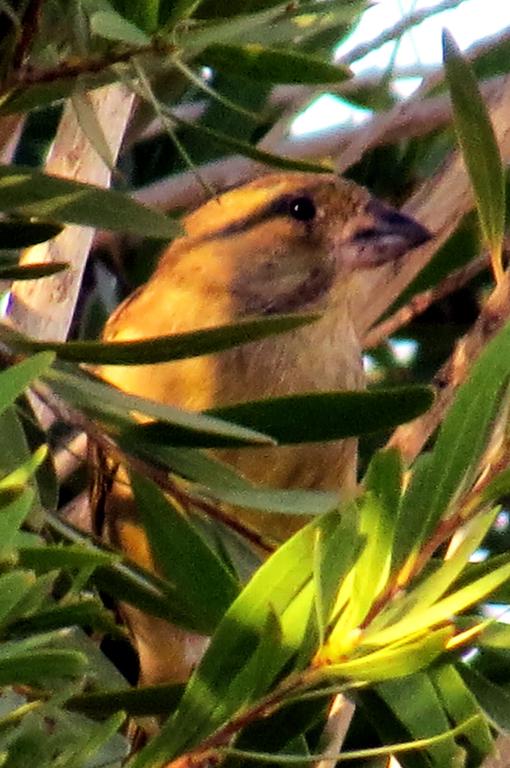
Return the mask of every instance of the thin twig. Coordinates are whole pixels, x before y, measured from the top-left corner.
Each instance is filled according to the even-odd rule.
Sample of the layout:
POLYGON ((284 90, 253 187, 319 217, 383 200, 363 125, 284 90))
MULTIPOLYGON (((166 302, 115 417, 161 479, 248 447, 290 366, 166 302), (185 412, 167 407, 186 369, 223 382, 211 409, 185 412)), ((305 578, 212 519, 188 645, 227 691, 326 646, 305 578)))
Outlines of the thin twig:
POLYGON ((362 58, 369 53, 379 48, 388 42, 400 37, 407 31, 432 16, 457 7, 462 4, 465 0, 444 0, 444 2, 439 4, 421 9, 401 18, 397 24, 390 28, 386 29, 377 37, 356 47, 339 59, 340 63, 349 64, 362 58))

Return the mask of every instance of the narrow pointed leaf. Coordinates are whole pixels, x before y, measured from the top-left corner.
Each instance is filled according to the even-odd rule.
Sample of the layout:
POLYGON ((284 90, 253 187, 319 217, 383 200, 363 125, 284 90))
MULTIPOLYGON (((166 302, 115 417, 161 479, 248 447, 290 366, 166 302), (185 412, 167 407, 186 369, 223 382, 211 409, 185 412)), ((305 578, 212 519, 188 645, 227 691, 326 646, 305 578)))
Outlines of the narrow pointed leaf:
POLYGON ((437 570, 425 579, 406 596, 393 607, 391 606, 373 622, 372 629, 379 628, 394 623, 398 616, 405 616, 408 621, 417 616, 443 596, 463 571, 471 556, 481 543, 490 529, 498 512, 498 509, 492 509, 480 514, 464 527, 462 541, 452 556, 438 566, 437 570))
POLYGON ((314 84, 341 82, 350 76, 349 70, 345 67, 326 62, 316 57, 294 51, 266 48, 259 44, 252 43, 241 46, 225 44, 215 44, 208 46, 198 59, 202 64, 228 73, 235 72, 237 76, 264 82, 277 83, 314 84))
POLYGON ((54 351, 58 358, 70 362, 77 362, 101 365, 144 365, 183 359, 218 352, 239 345, 298 328, 315 320, 317 316, 287 315, 255 319, 213 328, 134 341, 104 342, 77 341, 64 343, 38 340, 25 337, 9 328, 0 328, 0 336, 14 348, 24 351, 54 351))
POLYGON ((19 654, 9 658, 0 658, 0 686, 36 683, 48 678, 76 677, 84 672, 87 660, 85 656, 79 652, 68 650, 35 650, 27 654, 19 654))
POLYGON ((398 568, 412 551, 417 551, 438 522, 448 511, 450 505, 472 482, 495 420, 501 406, 510 374, 510 322, 486 346, 475 363, 467 380, 458 390, 455 400, 442 424, 432 453, 421 458, 402 501, 396 530, 393 566, 398 568))
POLYGON ((321 673, 328 679, 350 679, 356 681, 379 682, 407 676, 426 668, 441 654, 445 652, 447 643, 452 635, 452 630, 449 626, 435 631, 423 634, 417 639, 409 642, 392 645, 388 643, 381 650, 373 651, 354 659, 341 662, 334 662, 327 666, 321 667, 321 673))
MULTIPOLYGON (((136 396, 126 394, 98 380, 67 369, 50 371, 46 378, 55 391, 75 406, 83 409, 94 417, 110 422, 135 435, 143 435, 146 428, 139 426, 130 413, 134 411, 154 419, 161 419, 160 423, 154 425, 155 431, 161 430, 172 444, 192 446, 212 442, 230 444, 234 442, 262 444, 270 444, 274 442, 271 438, 248 428, 228 423, 222 420, 199 413, 191 412, 136 396)), ((40 353, 48 355, 52 353, 40 353)))
POLYGON ((166 759, 197 743, 216 728, 256 694, 261 695, 260 686, 253 669, 250 677, 244 672, 257 650, 264 646, 264 656, 272 637, 273 658, 279 660, 272 670, 273 675, 297 649, 292 643, 302 641, 308 617, 313 609, 313 543, 317 530, 321 530, 325 541, 333 543, 338 555, 339 579, 345 565, 350 568, 351 560, 343 556, 356 550, 356 531, 348 517, 344 520, 337 512, 333 512, 306 526, 280 548, 256 573, 222 620, 201 663, 191 678, 177 712, 165 725, 159 735, 135 759, 134 766, 138 768, 166 759), (270 612, 279 618, 282 634, 281 643, 275 633, 267 634, 268 616, 270 612), (292 609, 296 600, 300 604, 297 615, 292 609))
POLYGON ((0 249, 20 249, 46 241, 55 237, 62 231, 62 225, 53 222, 41 221, 31 221, 23 219, 0 220, 0 249))
POLYGON ((32 381, 46 372, 53 362, 55 355, 50 352, 43 352, 25 360, 18 364, 0 372, 0 412, 4 411, 8 407, 13 404, 16 398, 20 396, 32 381))
POLYGON ((96 112, 93 104, 86 89, 83 84, 78 83, 71 96, 71 102, 79 125, 87 139, 107 168, 113 173, 115 172, 115 160, 96 112))
POLYGON ((11 554, 18 531, 30 511, 34 498, 34 494, 33 490, 29 488, 25 488, 19 493, 17 493, 11 502, 7 504, 1 504, 0 509, 0 560, 11 554))
POLYGON ((153 686, 121 691, 117 690, 80 694, 72 697, 66 701, 66 708, 73 711, 77 711, 90 716, 107 716, 122 710, 133 716, 167 715, 175 709, 182 695, 184 688, 184 684, 163 684, 153 686))
POLYGON ((141 47, 150 45, 152 39, 147 35, 133 23, 111 9, 106 11, 100 10, 91 15, 90 22, 91 32, 105 39, 124 43, 130 46, 137 46, 141 47))
POLYGON ((431 391, 425 387, 401 387, 393 389, 362 392, 340 391, 287 396, 214 409, 206 413, 268 433, 282 444, 333 440, 355 435, 364 434, 393 426, 410 420, 427 409, 432 401, 431 391))
POLYGON ((131 479, 136 505, 145 529, 154 558, 160 570, 188 605, 188 613, 195 617, 195 628, 197 632, 211 633, 238 593, 238 586, 231 574, 188 519, 173 506, 169 500, 152 481, 133 473, 131 479))
POLYGON ((423 611, 418 610, 411 617, 407 616, 400 621, 372 634, 369 630, 362 641, 368 645, 383 645, 400 640, 406 636, 423 631, 435 625, 448 620, 457 613, 482 600, 510 577, 510 564, 507 563, 468 585, 449 595, 423 611))
POLYGON ((314 163, 302 160, 289 158, 270 153, 259 148, 202 124, 195 124, 179 118, 171 112, 168 116, 180 126, 184 127, 191 133, 196 135, 199 139, 211 142, 221 148, 236 152, 257 161, 279 169, 316 173, 331 173, 333 169, 328 160, 323 163, 314 163))
POLYGON ((163 239, 173 238, 181 233, 179 225, 172 219, 150 208, 137 203, 127 195, 111 190, 46 174, 38 170, 22 166, 0 166, 0 210, 28 217, 49 218, 59 222, 72 223, 133 233, 163 239))
POLYGON ((480 221, 485 238, 490 247, 497 247, 501 245, 504 232, 505 212, 505 183, 502 162, 493 127, 485 105, 481 97, 476 78, 470 65, 459 49, 452 36, 445 30, 443 34, 443 56, 447 79, 453 104, 455 128, 474 190, 480 221))

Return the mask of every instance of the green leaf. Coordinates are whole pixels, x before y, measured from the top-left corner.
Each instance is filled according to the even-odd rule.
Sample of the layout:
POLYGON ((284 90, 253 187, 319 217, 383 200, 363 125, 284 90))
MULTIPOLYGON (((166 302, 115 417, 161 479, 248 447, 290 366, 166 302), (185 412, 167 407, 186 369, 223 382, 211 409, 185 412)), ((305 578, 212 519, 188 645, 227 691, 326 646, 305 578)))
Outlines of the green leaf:
POLYGON ((412 419, 429 408, 434 398, 429 388, 410 386, 384 390, 380 389, 368 392, 344 391, 292 395, 213 409, 205 413, 268 433, 283 445, 305 442, 319 442, 368 433, 388 428, 412 419))
POLYGON ((49 263, 34 263, 21 265, 3 266, 0 265, 0 280, 33 280, 51 276, 69 268, 69 264, 65 262, 53 262, 49 263))
MULTIPOLYGON (((92 734, 88 734, 84 743, 80 744, 76 750, 74 755, 68 765, 76 766, 76 768, 85 768, 91 765, 99 765, 112 764, 112 761, 106 762, 104 756, 105 747, 108 741, 112 739, 117 733, 123 724, 127 715, 123 712, 119 712, 99 724, 98 723, 92 734)), ((126 751, 125 745, 122 750, 117 750, 115 757, 123 758, 126 751)))
POLYGON ((127 195, 111 190, 46 174, 38 170, 22 166, 0 166, 0 210, 27 217, 50 218, 57 221, 133 233, 154 238, 167 239, 177 236, 182 233, 179 225, 172 219, 150 208, 136 202, 127 195))
POLYGON ((400 640, 406 636, 423 631, 439 623, 450 620, 452 616, 463 611, 468 607, 480 601, 492 593, 499 586, 510 577, 510 562, 496 568, 491 572, 472 582, 445 597, 434 604, 421 610, 418 608, 411 616, 405 615, 403 619, 383 629, 371 631, 370 626, 363 637, 363 644, 370 645, 384 645, 400 640))
POLYGON ((273 8, 263 7, 258 12, 250 13, 245 3, 239 5, 232 18, 232 4, 223 0, 221 10, 219 2, 215 11, 202 14, 210 3, 199 5, 199 16, 218 19, 207 23, 198 23, 182 35, 181 41, 185 50, 202 49, 208 45, 222 43, 230 44, 255 43, 267 44, 293 43, 297 45, 325 30, 338 28, 353 21, 367 5, 367 0, 353 0, 347 3, 343 0, 325 0, 319 5, 315 2, 302 2, 295 6, 290 6, 288 2, 272 4, 273 8))
POLYGON ((130 46, 135 46, 142 47, 150 45, 152 39, 134 24, 113 10, 107 11, 98 11, 92 14, 90 18, 90 28, 92 33, 108 40, 125 43, 130 46))
MULTIPOLYGON (((3 488, 7 493, 7 500, 12 492, 16 494, 26 485, 35 492, 35 497, 31 512, 30 523, 37 525, 40 521, 38 511, 42 503, 39 485, 39 476, 40 470, 39 461, 43 456, 42 451, 48 451, 42 447, 32 455, 28 445, 26 425, 22 424, 17 406, 10 406, 0 414, 0 474, 8 487, 3 488), (31 473, 39 466, 35 476, 31 473)), ((40 436, 37 436, 33 444, 38 444, 40 436)))
POLYGON ((79 125, 85 136, 98 155, 113 175, 115 172, 115 159, 113 155, 93 104, 90 99, 86 87, 83 82, 79 81, 76 86, 71 95, 71 102, 79 125))
POLYGON ((334 635, 340 638, 344 637, 348 644, 353 632, 359 627, 370 610, 375 599, 380 594, 387 582, 390 573, 392 534, 393 530, 394 512, 385 507, 375 495, 369 492, 358 503, 359 527, 360 533, 366 537, 366 546, 355 567, 352 576, 352 597, 334 629, 334 635))
POLYGON ((481 543, 490 529, 499 510, 494 508, 479 514, 462 528, 462 535, 460 542, 453 555, 441 563, 436 570, 422 581, 404 597, 382 612, 371 625, 371 630, 378 629, 396 622, 397 618, 405 617, 407 621, 412 621, 412 616, 417 616, 417 621, 420 614, 444 595, 463 571, 471 556, 481 543))
POLYGON ((154 419, 159 419, 171 425, 166 433, 163 423, 157 425, 167 434, 173 435, 169 442, 179 445, 201 445, 210 442, 231 444, 235 442, 247 442, 251 444, 272 444, 272 439, 253 430, 225 422, 219 419, 198 413, 189 412, 178 408, 124 393, 100 381, 82 374, 60 369, 50 371, 46 377, 54 390, 76 407, 83 409, 94 417, 114 424, 117 428, 122 427, 126 434, 135 434, 143 428, 137 425, 130 412, 134 411, 154 419))
POLYGON ((0 372, 0 413, 6 410, 24 391, 31 382, 45 373, 52 364, 55 356, 50 352, 43 352, 25 360, 16 365, 11 367, 4 371, 0 372))
MULTIPOLYGON (((288 541, 260 568, 220 622, 203 659, 191 678, 177 712, 163 727, 161 732, 135 759, 134 768, 155 764, 159 760, 168 759, 199 742, 255 696, 261 695, 260 670, 253 659, 267 657, 272 647, 271 675, 265 677, 264 684, 268 686, 271 680, 300 647, 308 630, 308 619, 314 611, 313 591, 314 541, 319 529, 327 547, 328 557, 334 560, 337 569, 331 568, 329 573, 335 588, 358 554, 360 540, 356 531, 354 517, 333 512, 309 524, 288 541), (274 616, 281 629, 274 631, 275 625, 269 614, 274 616)), ((312 637, 318 638, 318 633, 311 632, 312 637)))
POLYGON ((333 168, 329 161, 322 163, 315 163, 283 157, 260 149, 250 144, 208 127, 201 123, 195 124, 179 118, 170 111, 168 116, 178 125, 187 129, 191 135, 195 134, 201 141, 205 140, 231 152, 237 152, 256 161, 279 169, 315 173, 331 173, 333 168))
POLYGON ((0 509, 0 559, 3 559, 12 553, 14 542, 19 528, 26 518, 31 508, 33 502, 34 494, 33 490, 27 488, 17 493, 11 502, 7 504, 1 504, 0 509))
MULTIPOLYGON (((118 601, 123 601, 135 606, 144 612, 176 623, 185 628, 192 628, 194 619, 186 615, 180 598, 173 586, 155 574, 135 565, 127 559, 106 566, 100 565, 96 566, 90 577, 90 582, 96 587, 118 601)), ((83 548, 88 547, 94 552, 104 551, 98 545, 92 546, 88 537, 53 513, 47 513, 46 518, 48 524, 58 535, 75 544, 81 544, 83 548)), ((47 560, 41 555, 42 566, 51 564, 53 552, 47 560)), ((31 551, 27 556, 33 559, 35 554, 31 551)), ((28 547, 23 547, 25 555, 28 547)), ((57 558, 66 556, 56 554, 57 558)))
POLYGON ((459 673, 470 691, 476 698, 479 705, 484 711, 487 716, 497 727, 500 731, 507 732, 510 730, 510 695, 506 690, 492 682, 478 672, 473 668, 465 664, 459 664, 457 668, 459 673))
POLYGON ((53 222, 41 221, 31 221, 23 219, 5 219, 0 221, 0 249, 20 249, 46 241, 55 237, 62 231, 62 225, 53 222))
POLYGON ((63 343, 30 339, 8 327, 0 328, 0 336, 13 348, 28 352, 52 350, 60 360, 101 365, 140 365, 171 361, 219 352, 237 345, 252 342, 274 334, 290 331, 318 319, 315 315, 288 315, 257 318, 203 330, 133 341, 103 342, 76 341, 63 343))
POLYGON ((342 680, 349 679, 359 682, 363 681, 371 683, 390 680, 394 678, 405 677, 427 668, 438 656, 445 652, 447 643, 453 633, 449 626, 437 630, 423 634, 404 643, 380 643, 385 646, 379 650, 368 652, 354 659, 345 661, 332 663, 328 666, 321 667, 321 674, 328 680, 342 680))
POLYGON ((252 491, 258 490, 250 482, 240 475, 229 465, 225 464, 206 452, 190 448, 175 448, 165 444, 158 445, 151 443, 145 444, 140 440, 126 440, 119 438, 119 445, 133 455, 146 459, 151 459, 175 473, 186 479, 203 485, 210 489, 220 488, 224 493, 229 490, 252 491))
MULTIPOLYGON (((419 673, 407 678, 388 681, 377 686, 377 691, 399 720, 403 723, 413 739, 420 739, 446 732, 450 729, 450 723, 441 701, 429 677, 424 673, 419 673)), ((462 755, 462 750, 455 742, 455 738, 451 737, 440 743, 428 747, 427 752, 432 764, 438 768, 443 768, 448 765, 458 765, 462 755)))
POLYGON ((31 615, 16 619, 8 624, 7 629, 8 636, 17 636, 74 626, 89 628, 123 636, 122 632, 115 623, 113 616, 106 611, 96 599, 86 598, 74 604, 58 605, 45 610, 39 610, 31 615))
MULTIPOLYGON (((444 708, 450 720, 455 726, 475 715, 482 715, 481 709, 473 693, 466 685, 456 668, 451 664, 430 669, 429 676, 438 693, 444 708)), ((465 730, 465 737, 471 747, 470 752, 471 759, 482 762, 484 757, 491 753, 493 746, 493 739, 487 723, 483 716, 477 719, 470 728, 465 730)))
POLYGON ((394 568, 399 567, 410 554, 418 550, 441 518, 448 514, 451 505, 473 481, 481 458, 502 402, 504 390, 510 375, 510 322, 486 345, 472 369, 467 381, 459 388, 454 402, 441 426, 433 452, 417 466, 402 502, 395 535, 394 568))
POLYGON ((459 49, 452 36, 444 29, 443 34, 443 58, 454 111, 454 124, 463 155, 472 183, 483 233, 490 248, 500 248, 504 234, 505 214, 505 186, 504 173, 500 154, 493 127, 485 105, 481 97, 476 78, 470 65, 459 49))
POLYGON ((224 489, 219 485, 202 489, 203 494, 228 504, 249 509, 283 514, 308 516, 324 514, 338 507, 340 502, 340 496, 333 492, 309 491, 294 489, 281 490, 257 487, 238 489, 224 489))
MULTIPOLYGON (((34 583, 34 577, 29 571, 14 570, 0 576, 0 624, 4 624, 8 616, 18 603, 22 600, 32 587, 34 583)), ((4 645, 2 652, 6 649, 4 645)))
POLYGON ((31 684, 40 682, 46 678, 52 679, 66 677, 76 677, 82 674, 86 667, 87 659, 81 652, 62 650, 33 650, 28 654, 19 653, 7 658, 0 658, 0 686, 12 685, 31 684))
POLYGON ((321 59, 294 51, 266 48, 259 44, 252 43, 243 46, 227 44, 215 44, 208 46, 198 58, 200 63, 230 74, 234 72, 238 76, 265 82, 275 83, 316 84, 341 82, 351 75, 346 67, 326 62, 321 59))
POLYGON ((176 591, 188 605, 188 613, 195 617, 195 628, 197 632, 211 633, 238 593, 238 585, 224 564, 208 545, 190 521, 176 509, 155 483, 135 473, 131 473, 131 482, 138 511, 144 526, 154 558, 161 572, 173 585, 176 591))
POLYGON ((39 573, 60 569, 79 570, 83 568, 93 568, 111 565, 119 560, 120 556, 115 553, 78 545, 59 545, 43 544, 45 546, 21 547, 19 551, 19 561, 22 566, 29 568, 39 573))
POLYGON ((115 690, 81 694, 74 696, 67 700, 66 705, 67 709, 80 712, 93 717, 102 716, 108 716, 122 710, 132 716, 167 715, 176 708, 182 696, 184 684, 161 684, 124 691, 115 690))

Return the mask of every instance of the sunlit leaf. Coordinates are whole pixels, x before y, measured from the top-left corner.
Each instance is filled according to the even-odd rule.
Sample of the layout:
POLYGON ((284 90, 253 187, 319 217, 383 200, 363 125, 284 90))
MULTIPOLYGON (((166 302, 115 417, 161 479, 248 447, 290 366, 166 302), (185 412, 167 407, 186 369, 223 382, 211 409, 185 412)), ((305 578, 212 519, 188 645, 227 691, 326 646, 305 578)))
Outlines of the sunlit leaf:
POLYGON ((500 278, 502 268, 500 263, 505 221, 505 183, 503 166, 493 127, 485 105, 481 97, 476 78, 470 65, 461 52, 450 33, 445 30, 443 34, 443 58, 454 111, 454 123, 459 141, 474 190, 481 226, 486 240, 492 253, 499 252, 496 276, 500 278))
MULTIPOLYGON (((252 661, 259 653, 266 657, 272 646, 271 676, 275 676, 303 641, 309 618, 314 611, 313 594, 313 570, 314 566, 313 543, 317 530, 321 531, 332 558, 336 554, 337 580, 352 566, 352 558, 357 554, 359 539, 352 519, 347 514, 344 520, 337 512, 333 512, 306 526, 276 552, 257 572, 223 618, 201 663, 191 678, 178 710, 163 728, 160 734, 136 757, 134 765, 139 768, 175 754, 203 738, 237 710, 240 705, 248 703, 253 695, 261 695, 260 674, 252 661), (270 613, 279 619, 280 631, 268 633, 268 617, 270 613)), ((270 682, 270 676, 264 678, 267 686, 270 682)))
POLYGON ((369 629, 363 639, 363 643, 370 645, 385 645, 403 638, 407 635, 424 631, 428 628, 450 619, 451 617, 483 599, 510 577, 510 562, 496 568, 484 576, 454 592, 429 607, 422 610, 417 609, 410 617, 406 615, 399 621, 385 628, 372 632, 369 629))
POLYGON ((353 660, 332 663, 328 666, 321 667, 321 672, 328 680, 332 678, 339 679, 346 678, 358 681, 378 682, 413 674, 429 666, 446 649, 446 645, 452 634, 452 629, 448 626, 432 632, 424 633, 418 639, 392 645, 390 641, 384 643, 385 647, 380 650, 367 653, 353 660))

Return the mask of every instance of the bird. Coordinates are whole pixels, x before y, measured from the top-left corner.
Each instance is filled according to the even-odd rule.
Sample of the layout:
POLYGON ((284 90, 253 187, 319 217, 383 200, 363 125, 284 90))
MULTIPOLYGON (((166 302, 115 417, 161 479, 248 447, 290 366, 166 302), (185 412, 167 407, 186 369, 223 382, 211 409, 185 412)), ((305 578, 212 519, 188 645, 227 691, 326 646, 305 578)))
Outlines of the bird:
MULTIPOLYGON (((144 365, 104 365, 95 371, 103 380, 126 392, 195 412, 263 398, 326 390, 361 390, 364 386, 361 344, 356 333, 355 300, 364 271, 390 261, 396 264, 410 250, 428 241, 431 235, 423 225, 372 196, 369 191, 350 180, 331 174, 283 172, 265 175, 212 198, 182 219, 184 235, 174 240, 163 253, 151 278, 120 304, 106 324, 102 339, 109 341, 137 340, 219 326, 256 316, 292 313, 317 313, 317 321, 282 334, 241 345, 233 349, 184 360, 144 365)), ((356 485, 357 447, 355 438, 327 443, 220 449, 214 453, 254 484, 278 488, 298 488, 354 492, 356 485)), ((192 634, 126 605, 124 612, 135 639, 143 684, 186 681, 207 643, 202 636, 192 634)), ((132 496, 125 478, 115 480, 105 505, 107 539, 141 566, 155 570, 150 548, 138 521, 132 496)), ((242 511, 243 522, 263 529, 275 541, 282 541, 297 529, 288 516, 242 511)))

